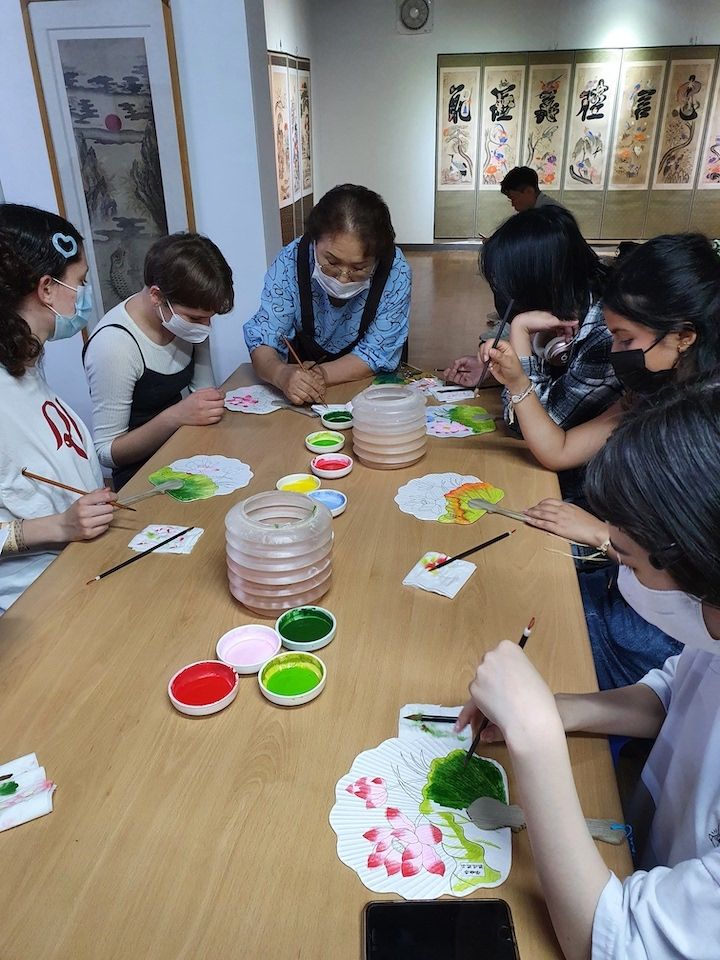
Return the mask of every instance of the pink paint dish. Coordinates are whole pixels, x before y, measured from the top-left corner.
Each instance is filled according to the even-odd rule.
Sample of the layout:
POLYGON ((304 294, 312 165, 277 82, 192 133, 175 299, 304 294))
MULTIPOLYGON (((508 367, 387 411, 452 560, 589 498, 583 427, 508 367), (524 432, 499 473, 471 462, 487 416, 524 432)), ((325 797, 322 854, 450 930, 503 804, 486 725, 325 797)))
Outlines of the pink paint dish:
POLYGON ((317 476, 328 479, 337 479, 345 476, 350 473, 353 468, 353 459, 345 454, 337 453, 325 453, 314 457, 310 464, 312 472, 317 476))
POLYGON ((171 701, 178 711, 189 716, 205 716, 218 712, 230 704, 237 696, 239 680, 235 671, 225 663, 212 660, 205 660, 185 666, 172 677, 168 685, 168 694, 171 701))
POLYGON ((221 637, 217 644, 216 649, 218 659, 229 665, 239 674, 256 674, 266 662, 278 653, 281 647, 281 639, 274 629, 266 625, 258 624, 250 624, 231 629, 221 637))

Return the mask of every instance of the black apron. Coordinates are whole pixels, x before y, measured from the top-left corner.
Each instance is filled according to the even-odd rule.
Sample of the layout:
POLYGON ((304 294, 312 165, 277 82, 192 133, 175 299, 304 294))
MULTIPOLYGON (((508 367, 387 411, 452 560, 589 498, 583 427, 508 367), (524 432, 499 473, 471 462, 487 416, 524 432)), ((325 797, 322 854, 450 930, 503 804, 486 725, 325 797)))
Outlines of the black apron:
MULTIPOLYGON (((301 360, 318 363, 331 361, 349 354, 363 338, 376 315, 380 299, 385 287, 394 259, 394 248, 390 255, 379 260, 371 282, 356 338, 340 351, 334 354, 320 346, 315 339, 315 321, 312 300, 310 262, 310 252, 311 240, 308 234, 304 234, 298 244, 296 252, 296 269, 301 311, 301 330, 297 332, 292 343, 301 360)), ((288 358, 289 363, 294 361, 291 353, 288 358)))
MULTIPOLYGON (((173 374, 162 374, 147 368, 139 343, 131 332, 125 327, 119 324, 107 324, 91 336, 83 347, 82 356, 84 362, 85 353, 94 336, 102 330, 111 327, 123 330, 133 339, 137 346, 143 363, 143 373, 137 381, 133 390, 128 432, 145 424, 169 407, 179 402, 182 398, 182 391, 191 383, 194 371, 194 356, 184 369, 173 374)), ((135 463, 113 469, 112 475, 115 490, 119 491, 149 458, 149 457, 135 463)))

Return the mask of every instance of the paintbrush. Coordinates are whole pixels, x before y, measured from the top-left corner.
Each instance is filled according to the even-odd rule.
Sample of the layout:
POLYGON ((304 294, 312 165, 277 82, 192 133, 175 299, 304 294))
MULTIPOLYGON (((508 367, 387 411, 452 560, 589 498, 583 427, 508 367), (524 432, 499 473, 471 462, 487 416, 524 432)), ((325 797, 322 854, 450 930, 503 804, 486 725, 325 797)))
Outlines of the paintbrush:
MULTIPOLYGON (((514 301, 512 298, 509 302, 499 326, 495 337, 493 341, 491 349, 496 349, 509 317, 514 301)), ((485 363, 479 380, 475 388, 476 396, 483 383, 488 372, 491 361, 489 357, 486 363, 485 363)))
MULTIPOLYGON (((474 753, 480 741, 481 735, 490 722, 488 717, 484 717, 480 724, 471 744, 466 754, 464 761, 464 766, 466 766, 469 760, 474 753)), ((524 648, 535 624, 535 617, 533 617, 524 630, 519 641, 520 650, 524 648)))
MULTIPOLYGON (((282 338, 288 350, 292 355, 296 362, 300 367, 304 366, 303 362, 287 337, 283 336, 282 338)), ((312 370, 316 366, 318 362, 314 361, 305 369, 312 370)))
MULTIPOLYGON (((59 481, 36 474, 31 472, 24 467, 20 472, 25 477, 78 494, 82 496, 88 495, 91 491, 86 491, 63 483, 59 481)), ((135 509, 118 501, 114 501, 110 504, 115 508, 129 510, 136 513, 135 509)))
POLYGON ((402 719, 410 721, 430 722, 453 723, 457 721, 458 717, 454 716, 428 715, 422 714, 414 714, 403 717, 402 719))
POLYGON ((457 555, 443 560, 435 561, 425 568, 430 572, 436 570, 458 560, 460 560, 485 548, 511 535, 516 530, 511 530, 503 533, 493 538, 471 548, 457 555))
POLYGON ((145 556, 166 545, 189 532, 195 528, 192 526, 180 531, 140 553, 105 571, 86 582, 86 585, 98 581, 111 574, 141 559, 145 556))
POLYGON ((527 523, 528 519, 523 513, 510 510, 495 503, 492 503, 483 499, 475 499, 468 501, 468 506, 474 509, 483 510, 487 512, 501 515, 522 522, 527 523))

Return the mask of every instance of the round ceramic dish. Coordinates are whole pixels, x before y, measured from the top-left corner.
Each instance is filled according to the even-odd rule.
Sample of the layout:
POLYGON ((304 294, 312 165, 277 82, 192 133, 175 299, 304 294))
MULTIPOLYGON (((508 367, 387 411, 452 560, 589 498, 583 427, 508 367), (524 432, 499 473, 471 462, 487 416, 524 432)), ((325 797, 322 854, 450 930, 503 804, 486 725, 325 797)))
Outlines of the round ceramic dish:
POLYGON ((328 645, 334 638, 337 628, 335 616, 328 609, 317 606, 303 606, 287 611, 278 618, 275 625, 275 630, 283 646, 290 650, 303 651, 314 651, 328 645))
POLYGON ((323 431, 317 431, 306 436, 305 441, 306 446, 312 453, 336 453, 344 447, 345 439, 342 434, 332 430, 325 430, 323 431))
POLYGON ((168 694, 171 701, 178 711, 189 716, 205 716, 218 712, 230 704, 237 696, 239 680, 235 671, 225 663, 211 660, 206 660, 187 665, 177 672, 170 680, 168 686, 168 694))
POLYGON ((224 634, 217 643, 216 650, 218 659, 232 667, 238 674, 253 674, 258 672, 262 665, 278 653, 281 645, 280 640, 275 630, 268 626, 259 624, 250 624, 234 628, 224 634))
POLYGON ((296 493, 307 494, 316 490, 321 486, 321 482, 317 477, 304 473, 297 473, 284 476, 277 481, 276 486, 277 490, 296 493))
POLYGON ((323 488, 308 494, 309 498, 327 507, 330 511, 333 517, 337 517, 345 511, 347 504, 347 496, 340 491, 327 488, 323 488))
POLYGON ((282 706, 294 706, 309 702, 317 697, 324 689, 327 671, 324 662, 311 653, 299 652, 288 652, 276 656, 265 664, 258 675, 258 680, 261 691, 268 700, 282 706))
POLYGON ((334 454, 320 454, 313 458, 310 464, 311 470, 316 476, 328 479, 338 479, 349 474, 353 467, 353 459, 345 454, 334 454))
POLYGON ((353 424, 353 416, 352 412, 345 410, 336 410, 332 411, 328 411, 320 417, 322 424, 327 428, 333 431, 343 431, 352 428, 353 424))

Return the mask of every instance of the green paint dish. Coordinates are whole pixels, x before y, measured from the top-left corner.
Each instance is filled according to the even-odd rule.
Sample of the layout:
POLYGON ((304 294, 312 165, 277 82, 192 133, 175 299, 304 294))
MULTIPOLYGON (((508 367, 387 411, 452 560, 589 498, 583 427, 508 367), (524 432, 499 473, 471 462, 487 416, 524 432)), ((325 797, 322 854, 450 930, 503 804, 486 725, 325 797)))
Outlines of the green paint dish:
POLYGON ((334 638, 336 631, 336 620, 333 614, 327 609, 316 606, 302 606, 285 612, 276 620, 275 629, 283 645, 289 650, 313 651, 328 645, 334 638))
POLYGON ((330 430, 312 432, 305 439, 305 445, 312 452, 317 453, 338 452, 344 445, 345 439, 342 433, 330 430))
POLYGON ((352 427, 353 423, 353 415, 351 411, 347 410, 329 410, 321 414, 321 421, 323 425, 331 429, 340 430, 346 430, 352 427))
POLYGON ((324 662, 311 653, 290 652, 278 655, 265 664, 258 675, 258 679, 261 691, 268 700, 282 706, 291 706, 300 705, 316 698, 324 689, 326 678, 326 668, 324 662))

